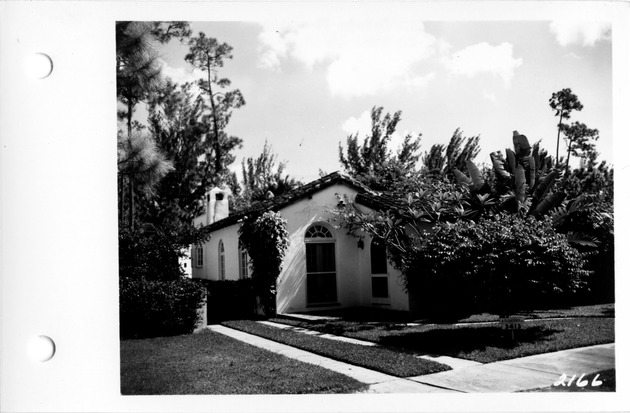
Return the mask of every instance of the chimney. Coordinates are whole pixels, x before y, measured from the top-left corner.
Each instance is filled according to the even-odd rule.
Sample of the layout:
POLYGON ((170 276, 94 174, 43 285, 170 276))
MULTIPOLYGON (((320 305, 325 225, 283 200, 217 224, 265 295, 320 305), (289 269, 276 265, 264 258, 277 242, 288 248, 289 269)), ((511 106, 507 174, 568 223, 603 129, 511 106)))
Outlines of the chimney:
POLYGON ((220 220, 229 216, 229 195, 232 193, 228 187, 223 188, 216 187, 211 189, 207 195, 206 221, 208 225, 220 220))

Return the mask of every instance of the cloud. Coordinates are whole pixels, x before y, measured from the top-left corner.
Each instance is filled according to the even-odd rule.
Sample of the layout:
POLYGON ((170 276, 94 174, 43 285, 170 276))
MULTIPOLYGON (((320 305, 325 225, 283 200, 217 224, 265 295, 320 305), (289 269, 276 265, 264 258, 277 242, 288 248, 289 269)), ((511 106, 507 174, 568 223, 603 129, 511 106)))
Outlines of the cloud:
POLYGON ((482 96, 483 98, 488 100, 492 102, 496 102, 497 100, 497 99, 496 95, 485 90, 484 89, 482 96))
POLYGON ((422 23, 416 22, 384 21, 327 21, 275 24, 265 23, 259 38, 259 66, 281 72, 283 64, 290 59, 297 61, 312 69, 319 65, 324 66, 330 92, 336 96, 351 97, 372 95, 399 87, 423 87, 433 78, 434 74, 428 73, 418 73, 417 64, 438 53, 446 47, 445 43, 425 31, 422 23))
POLYGON ((559 44, 563 47, 572 44, 580 44, 583 46, 594 46, 597 42, 611 39, 612 26, 610 22, 594 21, 557 20, 551 22, 549 27, 551 31, 555 36, 559 44))
POLYGON ((497 46, 492 46, 486 42, 482 42, 465 48, 444 59, 443 63, 450 72, 456 75, 463 75, 468 77, 472 77, 479 74, 487 73, 501 77, 505 85, 509 85, 517 68, 523 64, 523 58, 513 58, 513 45, 509 43, 505 42, 497 46))
POLYGON ((202 78, 206 78, 207 76, 206 72, 200 70, 192 67, 188 68, 184 67, 180 67, 176 68, 169 66, 167 62, 163 60, 159 60, 162 65, 162 73, 164 77, 172 78, 171 79, 174 83, 182 84, 188 82, 194 82, 202 78))
POLYGON ((369 110, 365 110, 359 117, 351 117, 346 120, 342 123, 342 130, 348 134, 353 134, 358 133, 360 138, 365 136, 371 133, 371 113, 369 110))
POLYGON ((201 90, 197 85, 196 80, 208 78, 206 72, 200 70, 195 68, 181 67, 176 68, 170 66, 165 60, 160 60, 162 67, 162 73, 165 78, 170 78, 174 82, 182 86, 185 82, 192 83, 191 91, 195 97, 203 92, 201 90))

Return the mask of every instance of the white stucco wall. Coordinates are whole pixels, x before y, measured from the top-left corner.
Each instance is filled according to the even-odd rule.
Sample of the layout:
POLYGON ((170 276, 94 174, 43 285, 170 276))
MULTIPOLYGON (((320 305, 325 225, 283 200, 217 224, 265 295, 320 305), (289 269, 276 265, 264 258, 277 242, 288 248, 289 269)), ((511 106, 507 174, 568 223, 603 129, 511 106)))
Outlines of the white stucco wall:
POLYGON ((219 280, 219 242, 223 241, 225 256, 225 280, 239 280, 239 274, 238 237, 238 229, 240 224, 236 224, 213 232, 210 240, 203 245, 204 253, 203 267, 196 266, 196 258, 193 252, 193 265, 192 270, 193 278, 200 278, 214 280, 219 280))
MULTIPOLYGON (((286 220, 289 234, 289 245, 278 281, 277 308, 278 313, 318 310, 332 308, 359 306, 371 306, 399 310, 409 310, 409 301, 407 295, 400 286, 399 273, 388 264, 388 280, 389 298, 373 300, 371 291, 370 244, 369 236, 365 239, 363 250, 357 246, 358 239, 348 235, 344 229, 335 230, 328 221, 331 217, 327 210, 334 208, 337 202, 336 194, 347 194, 352 200, 356 194, 356 190, 344 184, 335 184, 282 209, 281 216, 286 220), (335 248, 337 291, 337 303, 333 306, 309 306, 307 302, 306 281, 306 246, 304 236, 308 228, 315 223, 320 223, 328 227, 335 234, 335 248)), ((239 269, 238 244, 238 229, 241 224, 236 224, 213 232, 212 237, 204 246, 204 267, 197 268, 193 259, 193 277, 215 280, 219 280, 218 247, 219 241, 223 240, 225 251, 226 279, 238 279, 239 269)))

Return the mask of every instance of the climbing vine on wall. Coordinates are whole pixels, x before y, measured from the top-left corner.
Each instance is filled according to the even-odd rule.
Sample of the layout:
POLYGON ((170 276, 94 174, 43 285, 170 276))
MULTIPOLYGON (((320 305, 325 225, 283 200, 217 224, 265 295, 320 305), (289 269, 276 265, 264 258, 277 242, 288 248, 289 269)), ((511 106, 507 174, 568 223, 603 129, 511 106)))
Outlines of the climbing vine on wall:
POLYGON ((286 220, 282 219, 280 213, 269 211, 256 218, 247 220, 242 224, 239 230, 239 244, 248 252, 255 292, 259 298, 259 304, 265 315, 270 316, 275 315, 276 291, 278 277, 281 271, 284 257, 289 244, 286 220))

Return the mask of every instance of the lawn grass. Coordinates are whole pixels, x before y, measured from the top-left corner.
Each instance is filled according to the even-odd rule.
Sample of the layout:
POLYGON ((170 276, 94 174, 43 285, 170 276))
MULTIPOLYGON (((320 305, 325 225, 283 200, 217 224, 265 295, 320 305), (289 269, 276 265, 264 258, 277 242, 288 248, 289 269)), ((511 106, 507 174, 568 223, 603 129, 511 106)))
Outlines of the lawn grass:
MULTIPOLYGON (((587 382, 587 385, 581 387, 576 384, 581 377, 577 377, 573 381, 570 386, 564 386, 560 385, 556 386, 550 386, 537 389, 527 390, 526 392, 616 392, 616 369, 610 369, 586 375, 581 379, 587 382), (593 381, 596 377, 601 384, 597 386, 592 386, 593 381)), ((569 377, 565 382, 566 385, 570 379, 569 377)))
POLYGON ((614 342, 614 318, 604 316, 612 312, 609 306, 590 306, 559 310, 541 311, 537 313, 539 320, 525 322, 522 330, 516 332, 516 340, 512 342, 510 332, 502 330, 498 324, 478 324, 471 322, 462 325, 446 324, 426 324, 412 325, 384 321, 372 322, 342 319, 307 322, 279 318, 274 321, 334 334, 365 340, 418 353, 436 355, 446 355, 485 363, 591 345, 614 342))
MULTIPOLYGON (((407 312, 387 310, 371 308, 345 308, 336 310, 327 310, 308 313, 309 314, 333 318, 337 320, 352 321, 367 323, 395 324, 418 323, 440 323, 444 320, 434 319, 418 319, 407 312)), ((583 306, 563 307, 548 309, 534 309, 527 311, 520 311, 513 315, 526 317, 528 319, 567 318, 578 317, 614 317, 615 312, 613 303, 583 306)), ((464 323, 495 322, 499 320, 499 314, 481 313, 447 321, 453 323, 464 323)), ((296 321, 296 325, 301 321, 296 321)))
POLYGON ((223 325, 243 331, 340 361, 363 367, 399 377, 407 377, 421 375, 450 370, 450 367, 434 361, 418 358, 411 354, 386 348, 365 346, 332 340, 302 333, 273 327, 247 320, 226 321, 223 325))
POLYGON ((138 340, 121 340, 121 394, 126 395, 169 395, 192 394, 292 394, 315 393, 352 393, 367 389, 366 385, 346 376, 323 368, 288 358, 247 344, 226 336, 206 330, 197 334, 138 340))

